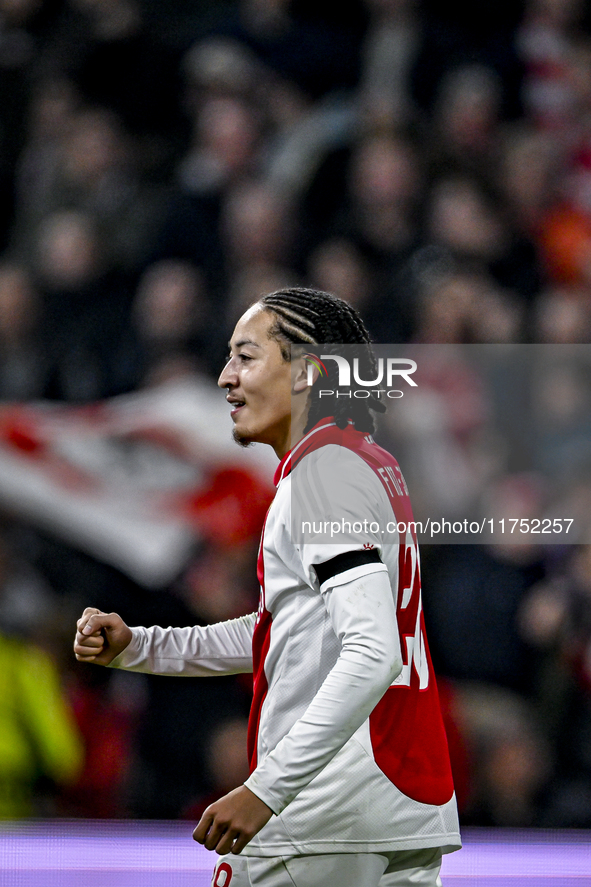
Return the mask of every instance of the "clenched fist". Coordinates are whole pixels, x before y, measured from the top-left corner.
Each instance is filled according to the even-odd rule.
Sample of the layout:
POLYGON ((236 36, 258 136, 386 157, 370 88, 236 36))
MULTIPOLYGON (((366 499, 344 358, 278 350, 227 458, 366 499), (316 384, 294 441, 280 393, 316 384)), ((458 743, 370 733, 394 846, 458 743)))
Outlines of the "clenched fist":
POLYGON ((117 613, 105 613, 95 608, 86 608, 78 621, 74 644, 74 651, 77 660, 103 665, 109 665, 115 657, 127 647, 132 638, 132 634, 130 629, 117 613))

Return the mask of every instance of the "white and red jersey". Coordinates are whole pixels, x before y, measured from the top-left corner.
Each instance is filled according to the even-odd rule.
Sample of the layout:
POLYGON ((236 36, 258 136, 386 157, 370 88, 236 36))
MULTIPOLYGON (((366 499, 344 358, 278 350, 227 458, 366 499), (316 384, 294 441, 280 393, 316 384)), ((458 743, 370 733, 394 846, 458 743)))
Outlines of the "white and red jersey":
POLYGON ((133 629, 133 641, 114 664, 121 667, 172 674, 200 675, 254 670, 254 692, 249 728, 249 751, 252 774, 245 784, 277 813, 243 850, 246 855, 285 855, 336 852, 375 852, 440 846, 445 853, 462 846, 447 745, 422 614, 419 559, 408 493, 397 462, 368 436, 349 425, 342 431, 328 418, 313 428, 281 462, 276 473, 277 491, 263 528, 258 565, 261 594, 258 614, 218 625, 186 629, 133 629), (361 563, 320 581, 315 568, 342 554, 366 549, 380 554, 372 563, 361 563), (326 529, 339 526, 333 537, 326 529))

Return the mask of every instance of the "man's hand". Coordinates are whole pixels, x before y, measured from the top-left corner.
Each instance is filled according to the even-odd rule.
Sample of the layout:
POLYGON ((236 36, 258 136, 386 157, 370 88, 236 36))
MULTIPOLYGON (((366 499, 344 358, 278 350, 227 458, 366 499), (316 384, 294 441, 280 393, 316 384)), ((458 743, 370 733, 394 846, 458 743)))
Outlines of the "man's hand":
POLYGON ((193 833, 194 839, 205 846, 209 850, 214 850, 221 855, 231 852, 237 855, 268 821, 273 814, 272 810, 244 785, 235 789, 211 805, 206 809, 193 833))
POLYGON ((116 613, 107 614, 95 608, 86 608, 78 621, 74 644, 74 651, 77 660, 103 665, 109 665, 114 658, 126 648, 131 640, 132 634, 130 629, 116 613))

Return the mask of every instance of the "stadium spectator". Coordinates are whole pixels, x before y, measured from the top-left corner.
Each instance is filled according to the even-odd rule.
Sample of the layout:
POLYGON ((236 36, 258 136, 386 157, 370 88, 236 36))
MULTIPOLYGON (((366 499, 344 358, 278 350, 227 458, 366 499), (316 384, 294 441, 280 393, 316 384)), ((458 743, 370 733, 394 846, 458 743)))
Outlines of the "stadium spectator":
POLYGON ((438 247, 453 259, 480 264, 498 286, 509 291, 525 305, 535 299, 541 284, 537 253, 532 242, 525 234, 513 229, 505 212, 504 204, 498 200, 495 190, 490 189, 486 180, 460 168, 457 172, 444 172, 431 183, 425 207, 424 228, 422 239, 425 245, 438 247))
POLYGON ((470 789, 463 813, 464 823, 482 827, 523 828, 540 826, 541 800, 548 786, 553 763, 550 748, 534 708, 525 698, 495 684, 468 681, 456 683, 456 701, 459 719, 469 750, 471 765, 470 789))
POLYGON ((1 0, 0 5, 0 77, 2 84, 0 95, 0 252, 9 246, 17 203, 16 184, 17 171, 26 137, 27 119, 37 79, 41 71, 40 61, 51 38, 52 28, 56 13, 56 5, 42 0, 1 0))
POLYGON ((377 340, 382 342, 408 340, 412 326, 412 300, 404 273, 408 259, 416 246, 419 233, 419 214, 424 184, 421 152, 411 136, 404 132, 369 128, 362 131, 344 146, 328 153, 303 198, 301 206, 301 226, 308 255, 328 237, 349 239, 372 272, 374 297, 366 307, 368 319, 377 340))
POLYGON ((143 718, 147 695, 144 688, 130 687, 129 682, 117 680, 110 673, 88 674, 80 669, 71 669, 68 678, 68 700, 84 747, 84 764, 76 779, 62 789, 59 797, 63 815, 90 819, 113 818, 134 815, 132 784, 135 764, 137 760, 138 730, 143 718))
POLYGON ((124 360, 119 360, 131 297, 129 278, 109 264, 109 253, 103 246, 101 225, 90 212, 79 210, 61 210, 47 215, 42 220, 32 260, 34 280, 40 294, 42 323, 41 347, 45 356, 46 370, 42 393, 44 397, 69 401, 86 402, 117 394, 129 389, 134 380, 124 360))
POLYGON ((164 259, 147 266, 140 277, 131 307, 130 354, 129 361, 136 366, 135 388, 161 380, 176 366, 209 375, 213 370, 213 355, 217 356, 213 344, 211 307, 202 271, 187 260, 164 259))
POLYGON ((313 287, 330 292, 340 293, 341 297, 369 316, 368 327, 376 340, 380 325, 377 318, 372 322, 372 309, 377 296, 377 289, 373 267, 353 239, 335 236, 322 241, 308 255, 306 268, 307 278, 313 287))
POLYGON ((582 288, 565 287, 565 288, 548 287, 541 292, 536 302, 532 322, 532 341, 539 343, 585 344, 591 339, 591 306, 587 291, 582 288))
POLYGON ((576 103, 574 85, 569 76, 569 60, 574 44, 584 32, 588 13, 582 0, 529 0, 525 4, 521 19, 514 35, 515 45, 524 68, 522 88, 523 114, 540 130, 561 143, 575 121, 575 109, 576 103))
POLYGON ((210 804, 219 799, 248 778, 249 772, 248 760, 246 752, 248 719, 244 718, 234 718, 222 722, 212 732, 208 739, 205 758, 206 768, 207 792, 198 799, 193 799, 182 815, 186 820, 199 821, 205 810, 210 804))
POLYGON ((540 815, 543 825, 554 827, 588 828, 591 821, 588 803, 591 792, 591 758, 589 754, 589 735, 591 721, 591 545, 574 545, 557 561, 551 574, 531 588, 521 604, 517 625, 523 637, 537 653, 536 679, 532 699, 547 742, 556 755, 556 765, 540 815))
POLYGON ((52 165, 47 168, 48 176, 22 176, 12 245, 18 255, 30 254, 40 227, 48 215, 56 211, 74 210, 91 213, 103 227, 103 259, 128 273, 138 270, 147 259, 156 229, 154 216, 161 208, 160 190, 143 180, 131 143, 117 116, 108 108, 84 106, 67 114, 63 127, 56 127, 59 141, 52 165))
POLYGON ((294 274, 295 256, 294 252, 297 227, 291 200, 280 190, 274 187, 263 178, 245 178, 238 182, 226 192, 223 204, 220 226, 225 265, 229 279, 241 278, 251 269, 267 270, 282 269, 294 274))
POLYGON ((356 1, 338 12, 324 4, 317 7, 295 4, 288 0, 238 0, 224 21, 220 21, 212 31, 216 34, 237 40, 253 52, 267 68, 285 83, 289 89, 298 89, 309 103, 317 101, 328 93, 355 88, 358 82, 360 62, 360 40, 365 28, 366 16, 363 4, 356 1))
POLYGON ((4 533, 0 539, 0 819, 19 819, 32 816, 57 815, 64 812, 59 805, 60 794, 76 781, 84 765, 84 746, 66 692, 63 680, 54 656, 37 642, 36 638, 43 635, 39 620, 50 612, 53 604, 51 593, 29 565, 21 563, 4 533))
POLYGON ((555 143, 537 130, 531 123, 523 120, 503 129, 499 134, 498 151, 494 178, 502 202, 507 209, 508 217, 517 230, 535 242, 539 236, 543 216, 556 199, 559 175, 562 171, 562 155, 555 143))
POLYGON ((39 297, 29 270, 22 264, 5 259, 0 265, 0 400, 28 401, 39 397, 43 391, 45 352, 40 346, 40 319, 41 309, 39 297))
MULTIPOLYGON (((483 266, 458 263, 456 270, 452 264, 448 271, 430 274, 424 271, 418 282, 414 310, 414 331, 412 340, 418 343, 462 343, 466 344, 487 343, 508 343, 521 341, 524 324, 524 314, 523 307, 512 292, 501 289, 483 266)), ((439 256, 440 263, 445 264, 445 256, 439 256)), ((424 259, 428 262, 428 256, 423 252, 424 259)))
POLYGON ((488 175, 491 164, 496 158, 498 138, 501 130, 502 102, 502 89, 499 77, 493 69, 482 64, 462 64, 449 70, 440 82, 435 99, 429 129, 433 137, 427 149, 429 169, 436 172, 447 169, 461 169, 480 177, 488 175))
POLYGON ((203 269, 209 289, 216 301, 223 301, 232 280, 230 271, 226 266, 221 232, 223 205, 230 187, 259 171, 262 121, 256 108, 241 96, 207 94, 200 101, 193 120, 193 138, 177 168, 152 250, 152 259, 178 258, 190 261, 203 269))
POLYGON ((361 48, 361 66, 357 100, 363 120, 376 126, 393 124, 402 129, 417 118, 417 109, 412 92, 412 79, 414 68, 424 37, 424 21, 419 4, 414 0, 365 0, 368 18, 361 48))
POLYGON ((75 85, 83 103, 93 107, 108 108, 120 121, 134 144, 137 164, 153 179, 160 180, 169 176, 186 136, 186 127, 180 103, 182 79, 180 67, 181 50, 163 40, 161 33, 147 24, 145 4, 136 0, 68 0, 61 7, 42 60, 42 71, 58 71, 75 85))

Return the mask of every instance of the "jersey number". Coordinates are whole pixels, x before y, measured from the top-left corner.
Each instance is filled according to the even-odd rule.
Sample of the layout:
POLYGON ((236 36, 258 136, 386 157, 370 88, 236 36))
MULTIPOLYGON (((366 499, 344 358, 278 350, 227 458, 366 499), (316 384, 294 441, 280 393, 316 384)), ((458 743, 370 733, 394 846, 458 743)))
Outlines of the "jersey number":
POLYGON ((417 615, 417 620, 414 635, 405 635, 404 640, 406 647, 406 660, 403 665, 401 672, 391 685, 393 687, 409 687, 411 682, 411 676, 413 665, 419 678, 419 689, 423 690, 427 688, 429 681, 429 664, 426 653, 426 648, 424 635, 421 624, 421 614, 422 608, 419 604, 417 615))
POLYGON ((216 872, 212 887, 229 887, 232 877, 232 869, 228 863, 223 862, 219 866, 216 872))
MULTIPOLYGON (((429 664, 426 653, 425 639, 421 624, 422 603, 419 597, 414 635, 405 635, 403 639, 406 647, 406 660, 403 665, 401 672, 391 685, 393 687, 409 687, 411 682, 411 675, 413 664, 419 678, 419 689, 424 690, 429 684, 429 664)), ((410 602, 414 586, 414 581, 418 566, 418 552, 414 541, 407 530, 406 543, 411 555, 411 561, 410 578, 408 584, 404 586, 401 606, 402 610, 407 608, 410 602)))

